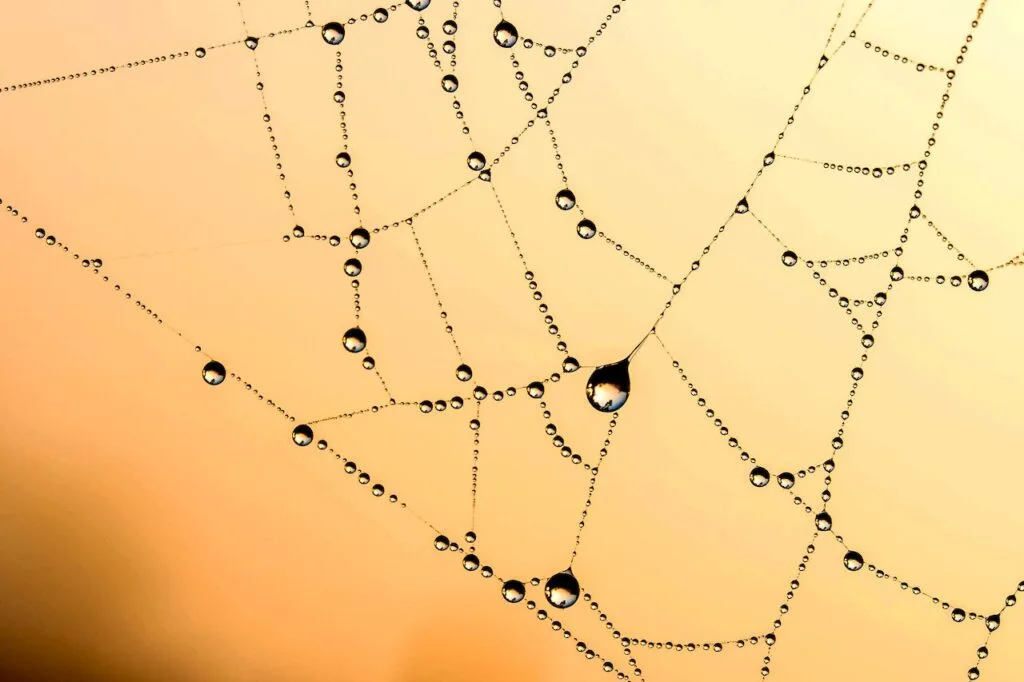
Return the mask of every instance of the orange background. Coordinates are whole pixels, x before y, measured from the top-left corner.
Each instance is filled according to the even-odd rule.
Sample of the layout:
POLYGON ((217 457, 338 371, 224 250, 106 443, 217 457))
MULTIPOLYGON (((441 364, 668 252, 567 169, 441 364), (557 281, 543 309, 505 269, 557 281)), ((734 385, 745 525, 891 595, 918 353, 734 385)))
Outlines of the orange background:
MULTIPOLYGON (((30 219, 2 218, 0 433, 0 676, 15 680, 610 680, 524 607, 503 603, 497 581, 463 571, 457 554, 434 551, 432 529, 362 486, 329 454, 289 443, 290 425, 255 396, 272 399, 302 423, 387 401, 379 380, 339 345, 352 320, 352 291, 340 266, 353 249, 311 239, 357 227, 343 172, 333 163, 340 146, 333 52, 313 29, 262 40, 254 54, 239 44, 157 64, 0 94, 0 199, 30 219), (297 218, 289 216, 274 167, 253 65, 256 55, 297 218), (211 388, 199 376, 208 354, 244 378, 211 388), (69 246, 68 255, 32 236, 37 226, 69 246), (104 259, 98 276, 70 256, 104 259), (160 314, 164 330, 137 307, 137 299, 160 314), (297 219, 308 237, 283 242, 297 219)), ((992 269, 1024 249, 1019 182, 1024 6, 990 2, 956 78, 919 203, 930 221, 992 279, 986 292, 906 280, 891 291, 838 454, 829 508, 836 531, 869 562, 970 612, 994 613, 1024 575, 1018 486, 1021 382, 1020 268, 992 269)), ((815 68, 839 3, 627 2, 549 111, 571 188, 597 227, 676 280, 739 200, 815 68)), ((633 361, 631 394, 602 467, 574 571, 618 628, 634 637, 714 643, 768 632, 813 530, 812 518, 774 483, 759 490, 652 339, 633 361)), ((830 285, 857 299, 885 289, 893 257, 822 271, 829 286, 779 262, 783 248, 749 215, 736 217, 675 301, 658 333, 734 437, 775 475, 826 459, 862 348, 845 312, 825 292, 830 285)), ((474 146, 492 159, 532 115, 491 32, 500 15, 490 2, 459 7, 458 94, 473 136, 463 136, 407 6, 383 24, 356 22, 342 44, 347 132, 366 227, 400 221, 471 177, 464 160, 474 146)), ((853 166, 917 164, 947 77, 876 55, 863 41, 950 69, 976 8, 969 2, 879 2, 816 80, 777 153, 853 166)), ((842 547, 823 534, 772 648, 771 680, 963 680, 987 632, 977 619, 955 624, 946 612, 892 582, 842 568, 842 547)), ((494 186, 570 352, 588 367, 623 358, 646 331, 671 289, 601 241, 575 236, 576 215, 553 206, 560 181, 545 128, 537 126, 494 169, 494 186)), ((494 390, 548 376, 560 362, 488 186, 477 181, 416 220, 416 231, 476 384, 494 390)), ((523 393, 483 404, 476 522, 478 554, 504 578, 546 577, 566 567, 590 477, 552 448, 537 404, 523 393)), ((237 7, 228 0, 158 2, 42 0, 8 9, 0 26, 0 84, 20 83, 244 38, 237 7)), ((316 434, 460 543, 470 523, 471 405, 425 416, 411 406, 316 424, 316 434)), ((749 195, 752 211, 803 259, 842 258, 894 248, 912 202, 916 168, 875 180, 780 157, 749 195)), ((376 234, 362 258, 362 324, 378 367, 398 401, 468 394, 408 227, 376 234)), ((765 644, 716 653, 632 649, 647 680, 759 679, 765 644)), ((524 38, 572 47, 584 41, 608 10, 594 1, 514 0, 504 10, 524 38)), ((595 461, 608 421, 585 404, 586 368, 546 387, 553 422, 586 461, 595 461)), ((909 275, 964 274, 971 270, 919 219, 900 262, 909 275)), ((1019 680, 1024 669, 1024 622, 1008 608, 982 667, 983 680, 1019 680)), ((262 35, 307 21, 301 0, 243 0, 249 34, 262 35)), ((583 603, 557 616, 586 644, 628 670, 621 648, 583 603)), ((537 48, 515 51, 538 98, 555 87, 573 57, 545 58, 537 48)), ((342 20, 373 8, 347 0, 310 0, 315 22, 342 20)), ((424 16, 437 43, 451 4, 435 0, 424 16)), ((829 50, 851 31, 865 3, 849 1, 829 50)), ((821 469, 793 490, 817 510, 821 469)))

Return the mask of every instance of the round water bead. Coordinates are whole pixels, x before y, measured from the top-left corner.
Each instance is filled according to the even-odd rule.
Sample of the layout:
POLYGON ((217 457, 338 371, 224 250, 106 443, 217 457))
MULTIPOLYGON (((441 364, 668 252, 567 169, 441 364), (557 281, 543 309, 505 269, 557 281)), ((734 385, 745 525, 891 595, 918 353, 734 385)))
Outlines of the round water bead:
POLYGON ((463 560, 463 567, 468 571, 474 571, 478 569, 480 565, 479 558, 474 554, 467 554, 463 560))
POLYGON ((465 535, 465 541, 470 544, 476 543, 477 539, 477 534, 473 531, 468 531, 465 535))
POLYGON ((467 382, 471 380, 473 376, 473 372, 471 367, 467 364, 462 364, 458 365, 456 369, 456 376, 459 381, 467 382))
POLYGON ((594 408, 602 412, 614 412, 622 408, 628 398, 630 389, 629 364, 628 358, 615 363, 598 367, 594 370, 589 379, 586 388, 587 399, 594 408))
POLYGON ((577 371, 580 367, 578 360, 571 356, 567 356, 563 361, 562 366, 563 372, 570 373, 577 371))
POLYGON ((851 571, 858 571, 863 567, 864 563, 862 555, 856 551, 850 550, 844 555, 843 562, 846 568, 851 571))
POLYGON ((955 622, 963 622, 966 618, 966 612, 961 608, 954 608, 951 613, 951 619, 955 622))
POLYGON ((798 263, 798 258, 796 253, 790 250, 786 250, 782 255, 782 261, 785 266, 790 267, 794 266, 798 263))
POLYGON ((789 472, 783 472, 777 475, 777 479, 779 486, 785 489, 790 489, 794 486, 795 482, 795 478, 793 474, 789 472))
POLYGON ((443 535, 438 535, 434 540, 434 547, 439 551, 444 551, 450 548, 450 542, 447 536, 443 535))
POLYGON ((597 232, 595 224, 590 219, 582 219, 577 226, 577 232, 578 236, 584 239, 590 239, 594 237, 597 232))
POLYGON ((815 516, 815 525, 817 529, 824 532, 830 530, 832 526, 832 519, 830 515, 827 511, 822 511, 815 516))
POLYGON ((427 8, 430 4, 431 0, 406 0, 406 4, 411 8, 417 11, 422 11, 427 8))
POLYGON ((459 86, 459 81, 454 75, 448 74, 443 76, 441 82, 442 88, 449 93, 455 93, 459 86))
POLYGON ((530 397, 537 399, 543 397, 545 390, 543 383, 535 381, 530 383, 527 387, 527 392, 530 397))
POLYGON ((293 227, 292 233, 295 238, 302 238, 306 235, 303 227, 299 225, 293 227))
POLYGON ((457 32, 458 28, 457 23, 453 20, 446 20, 442 25, 443 32, 447 35, 453 35, 457 32))
POLYGON ((312 443, 313 437, 313 432, 310 426, 304 424, 300 424, 293 429, 292 434, 292 439, 295 444, 304 447, 312 443))
POLYGON ((470 169, 474 171, 480 171, 484 169, 486 165, 486 158, 480 151, 474 151, 467 157, 467 164, 470 169))
POLYGON ((750 471, 749 478, 751 483, 756 487, 766 487, 771 477, 768 470, 763 467, 757 466, 750 471))
POLYGON ((360 249, 366 248, 370 242, 370 233, 364 228, 354 228, 350 234, 349 241, 355 248, 360 249))
POLYGON ((351 157, 349 153, 345 152, 340 152, 336 157, 336 164, 341 168, 346 168, 350 166, 351 162, 351 157))
POLYGON ((997 613, 989 616, 985 618, 985 625, 988 631, 992 632, 996 630, 1000 625, 1000 617, 997 613))
POLYGON ((386 22, 389 17, 389 12, 384 8, 379 8, 373 11, 373 16, 374 20, 378 23, 382 23, 386 22))
POLYGON ((362 268, 360 259, 350 258, 344 264, 344 270, 345 274, 351 277, 355 277, 361 274, 362 268))
POLYGON ((897 265, 892 268, 890 272, 890 279, 893 281, 899 281, 903 279, 905 274, 903 269, 897 265))
POLYGON ((973 290, 978 292, 983 291, 988 287, 989 281, 988 274, 982 270, 975 270, 968 275, 967 280, 968 286, 973 290))
POLYGON ((329 22, 322 27, 322 37, 327 44, 334 45, 338 45, 345 39, 345 29, 344 25, 338 22, 329 22))
POLYGON ((503 598, 510 603, 519 603, 525 596, 525 586, 520 580, 508 580, 503 583, 501 590, 503 598))
POLYGON ((980 676, 980 669, 976 666, 970 668, 967 673, 968 680, 977 680, 980 676))
POLYGON ((205 57, 207 53, 206 49, 202 47, 197 47, 194 52, 195 56, 200 59, 205 57))
POLYGON ((556 195, 555 202, 558 207, 563 210, 571 210, 576 204, 576 199, 574 193, 567 188, 566 188, 559 191, 556 195))
POLYGON ((570 607, 578 600, 580 592, 579 583, 569 568, 550 577, 545 585, 545 595, 549 603, 556 608, 562 609, 570 607))
POLYGON ((226 374, 226 370, 223 364, 217 361, 211 360, 203 366, 202 374, 204 381, 208 384, 214 386, 221 384, 225 380, 226 374))
POLYGON ((365 349, 366 345, 366 334, 358 327, 354 327, 345 332, 343 339, 343 344, 346 350, 353 353, 358 353, 365 349))
POLYGON ((496 26, 493 33, 494 40, 499 47, 510 48, 514 46, 518 39, 518 32, 515 26, 508 21, 502 20, 496 26))

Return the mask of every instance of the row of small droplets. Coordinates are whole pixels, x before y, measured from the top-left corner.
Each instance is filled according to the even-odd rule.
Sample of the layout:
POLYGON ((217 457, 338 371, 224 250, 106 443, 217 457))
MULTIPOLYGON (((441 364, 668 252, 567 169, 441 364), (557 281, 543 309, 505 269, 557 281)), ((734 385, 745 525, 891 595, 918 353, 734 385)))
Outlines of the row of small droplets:
POLYGON ((814 543, 818 536, 816 531, 806 549, 806 553, 802 556, 797 568, 797 575, 791 580, 786 595, 786 601, 779 606, 779 616, 772 622, 772 631, 765 635, 764 640, 769 650, 763 658, 763 665, 760 671, 762 677, 766 677, 770 674, 771 652, 777 641, 777 632, 783 623, 783 618, 790 612, 788 602, 792 600, 796 590, 800 587, 799 578, 800 574, 805 571, 815 550, 814 543))
POLYGON ((569 564, 571 569, 577 555, 589 510, 596 487, 596 481, 611 443, 611 438, 618 423, 619 413, 615 412, 610 419, 605 439, 599 452, 598 463, 589 469, 591 475, 588 486, 588 491, 578 526, 578 530, 570 558, 569 564))
MULTIPOLYGON (((452 95, 452 106, 457 120, 462 123, 461 132, 472 140, 470 128, 466 121, 461 102, 456 95, 459 87, 459 81, 454 72, 456 61, 456 42, 452 39, 446 40, 442 45, 442 50, 451 56, 451 73, 446 73, 438 56, 437 49, 433 41, 429 40, 430 32, 422 16, 418 21, 416 32, 418 38, 428 40, 427 45, 428 55, 437 69, 442 73, 441 86, 444 91, 452 95)), ((454 36, 458 29, 457 22, 450 18, 442 24, 442 31, 448 36, 454 36)))

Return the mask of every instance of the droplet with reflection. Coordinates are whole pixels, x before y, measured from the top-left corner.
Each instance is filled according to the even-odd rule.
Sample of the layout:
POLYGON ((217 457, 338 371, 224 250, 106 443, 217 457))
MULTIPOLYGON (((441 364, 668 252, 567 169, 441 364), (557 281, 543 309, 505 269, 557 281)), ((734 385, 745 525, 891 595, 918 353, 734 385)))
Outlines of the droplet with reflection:
POLYGON ((562 609, 571 607, 579 599, 580 589, 578 581, 569 568, 550 577, 545 585, 545 595, 549 603, 556 608, 562 609))
POLYGON ((863 567, 864 563, 862 555, 856 551, 850 550, 845 555, 843 559, 844 566, 851 571, 858 571, 863 567))
POLYGON ((358 327, 354 327, 345 332, 343 339, 343 344, 346 350, 353 353, 358 353, 365 349, 366 345, 366 334, 358 327))
POLYGON ((309 446, 313 439, 313 432, 310 426, 304 424, 300 424, 293 429, 292 435, 292 439, 295 444, 301 447, 309 446))
POLYGON ((494 42, 501 47, 506 48, 510 48, 514 46, 518 39, 518 32, 515 26, 509 22, 502 20, 496 26, 493 32, 494 42))
POLYGON ((525 586, 521 581, 512 579, 504 582, 501 590, 503 598, 510 603, 519 603, 525 596, 525 586))
POLYGON ((324 41, 330 45, 338 45, 345 39, 345 29, 344 25, 338 22, 329 22, 322 27, 322 36, 324 41))
POLYGON ((214 386, 221 384, 224 380, 226 376, 226 370, 223 364, 215 360, 211 360, 203 367, 202 374, 204 381, 208 384, 214 386))
POLYGON ((591 405, 600 412, 613 412, 622 408, 629 396, 630 387, 629 366, 628 358, 615 363, 597 367, 591 374, 586 387, 586 396, 591 405))

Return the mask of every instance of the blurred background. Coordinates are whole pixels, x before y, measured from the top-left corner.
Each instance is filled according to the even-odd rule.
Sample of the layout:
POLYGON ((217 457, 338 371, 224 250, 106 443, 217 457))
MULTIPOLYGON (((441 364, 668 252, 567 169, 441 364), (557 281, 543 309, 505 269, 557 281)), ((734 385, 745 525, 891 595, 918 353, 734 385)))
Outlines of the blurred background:
MULTIPOLYGON (((610 6, 590 0, 509 0, 502 11, 521 36, 510 52, 491 38, 500 11, 488 2, 461 2, 455 35, 461 123, 426 45, 439 49, 452 3, 435 0, 420 14, 403 5, 378 24, 369 5, 351 0, 244 1, 245 28, 234 1, 41 0, 9 10, 0 26, 0 85, 10 85, 120 65, 116 71, 0 93, 0 195, 3 211, 0 296, 0 678, 7 680, 226 680, 551 681, 613 678, 524 606, 504 602, 498 581, 461 568, 461 554, 433 549, 434 527, 460 543, 472 525, 473 405, 424 415, 413 404, 313 425, 332 451, 296 447, 272 401, 300 424, 388 402, 380 380, 340 344, 354 320, 347 234, 399 222, 474 177, 465 160, 474 149, 493 160, 533 114, 518 88, 511 51, 539 102, 563 86, 549 113, 570 188, 596 227, 667 278, 657 278, 601 238, 577 237, 578 213, 554 206, 561 182, 546 126, 533 126, 492 171, 508 226, 488 185, 477 180, 415 219, 417 244, 407 224, 374 233, 361 258, 361 325, 380 374, 396 401, 447 400, 479 384, 493 391, 550 376, 562 361, 524 278, 517 243, 580 370, 546 386, 547 420, 526 393, 481 405, 475 525, 477 554, 503 579, 542 578, 526 595, 544 609, 543 580, 568 566, 591 475, 561 456, 544 429, 550 421, 587 463, 597 461, 609 420, 585 403, 588 368, 622 359, 639 341, 682 275, 743 195, 814 72, 840 2, 627 2, 590 45, 610 6), (356 216, 340 153, 335 51, 342 53, 345 124, 361 212, 356 216), (459 359, 438 315, 431 278, 474 380, 455 379, 459 359), (569 85, 560 84, 575 54, 544 55, 540 45, 588 48, 569 85), (323 43, 318 25, 355 17, 338 49, 323 43), (376 498, 331 453, 353 460, 387 491, 376 498), (204 384, 201 369, 212 357, 233 373, 221 386, 204 384), (295 215, 288 210, 269 137, 274 135, 295 215), (189 52, 137 68, 126 63, 189 52), (263 35, 255 52, 237 41, 263 35), (284 241, 298 223, 307 237, 284 241), (80 261, 101 258, 99 275, 80 261), (421 17, 432 37, 415 37, 421 17)), ((646 680, 758 680, 773 619, 789 604, 773 648, 770 680, 963 680, 989 634, 978 617, 954 623, 950 612, 997 613, 1024 575, 1019 470, 1023 271, 1007 263, 1024 249, 1018 163, 1024 147, 1016 73, 1024 55, 1024 6, 989 2, 963 65, 954 63, 977 8, 971 1, 876 3, 864 16, 864 0, 846 2, 821 71, 763 177, 668 311, 658 335, 688 376, 683 382, 654 338, 631 363, 632 390, 604 459, 573 571, 617 629, 634 638, 699 644, 695 653, 631 647, 646 680), (833 530, 890 578, 843 568, 844 548, 823 532, 804 571, 797 571, 815 526, 794 495, 819 510, 821 467, 788 490, 750 485, 749 469, 704 412, 709 409, 772 476, 827 460, 856 366, 864 368, 831 483, 833 530), (865 300, 886 287, 948 71, 956 70, 906 251, 867 361, 852 316, 869 326, 877 308, 853 304, 848 314, 826 290, 865 300), (861 265, 822 268, 825 286, 801 262, 885 252, 861 265), (948 284, 978 267, 990 273, 985 292, 948 284), (880 178, 823 168, 822 163, 896 169, 880 178), (699 645, 755 636, 759 644, 704 652, 699 645), (787 247, 801 264, 782 266, 787 247)), ((983 679, 1013 682, 1024 669, 1024 621, 1009 607, 981 665, 983 679)), ((586 645, 630 672, 620 644, 583 601, 556 616, 586 645)))

